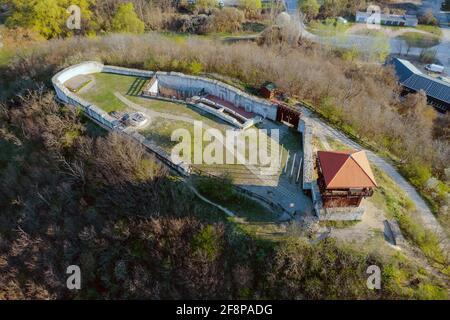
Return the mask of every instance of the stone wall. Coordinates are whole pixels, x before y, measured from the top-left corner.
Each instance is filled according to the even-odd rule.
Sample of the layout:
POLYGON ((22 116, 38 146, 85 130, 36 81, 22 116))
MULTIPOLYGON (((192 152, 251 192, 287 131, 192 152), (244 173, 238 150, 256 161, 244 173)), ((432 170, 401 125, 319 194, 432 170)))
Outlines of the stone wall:
POLYGON ((298 130, 302 133, 303 145, 303 190, 312 190, 312 185, 314 178, 314 157, 312 147, 312 129, 311 125, 303 120, 301 120, 299 124, 298 130))
POLYGON ((103 69, 103 64, 93 61, 91 62, 85 62, 65 69, 58 73, 52 78, 52 82, 58 97, 63 102, 80 108, 88 115, 106 127, 112 129, 118 125, 117 121, 112 117, 101 109, 79 97, 64 86, 64 83, 68 80, 76 76, 97 73, 101 72, 103 69))
POLYGON ((64 102, 68 102, 66 96, 71 96, 70 91, 63 86, 66 81, 75 76, 102 72, 109 73, 149 78, 156 75, 160 85, 172 88, 184 92, 190 96, 198 95, 202 90, 229 102, 246 110, 257 114, 265 118, 276 120, 277 106, 265 100, 248 94, 232 86, 216 80, 174 72, 158 72, 104 65, 98 62, 91 61, 82 63, 65 69, 53 77, 53 82, 59 98, 64 102))
POLYGON ((153 143, 145 139, 145 137, 132 129, 128 128, 122 131, 118 121, 100 108, 79 97, 64 86, 66 81, 76 76, 104 72, 108 72, 127 75, 142 76, 148 77, 154 74, 153 72, 142 71, 138 70, 113 67, 105 67, 101 64, 97 62, 86 62, 65 69, 55 75, 52 79, 53 85, 57 93, 58 99, 65 103, 82 109, 86 115, 101 125, 106 129, 112 130, 128 136, 140 143, 148 150, 152 152, 157 158, 181 174, 186 175, 190 172, 190 168, 187 164, 181 163, 176 164, 172 162, 170 155, 161 148, 153 143))
POLYGON ((164 86, 174 88, 177 90, 185 92, 190 96, 198 95, 203 91, 218 97, 235 105, 245 109, 247 111, 255 113, 265 118, 272 120, 276 120, 277 106, 265 100, 248 94, 232 86, 219 81, 195 76, 185 75, 181 73, 171 72, 156 72, 156 75, 160 84, 164 86))
MULTIPOLYGON (((66 81, 76 76, 103 72, 108 73, 150 78, 156 75, 160 84, 177 90, 184 91, 191 96, 198 95, 201 91, 205 91, 220 98, 261 116, 276 121, 277 106, 265 100, 250 95, 234 87, 216 80, 186 75, 181 73, 169 72, 156 72, 110 66, 106 66, 98 62, 91 61, 78 64, 65 69, 55 75, 52 80, 58 99, 65 103, 82 109, 86 115, 105 128, 128 136, 140 143, 148 150, 156 155, 156 157, 183 175, 189 175, 191 168, 187 165, 183 163, 173 163, 169 154, 159 147, 131 128, 122 129, 117 120, 98 107, 79 97, 64 86, 66 81)), ((247 190, 245 192, 255 198, 268 202, 268 200, 247 190)), ((271 206, 282 211, 284 210, 281 205, 269 201, 271 206)), ((173 99, 165 99, 158 96, 158 99, 173 101, 173 99)), ((187 103, 177 99, 176 102, 187 103)))
POLYGON ((361 207, 343 207, 341 208, 320 208, 316 213, 320 221, 348 221, 361 220, 365 210, 361 207))

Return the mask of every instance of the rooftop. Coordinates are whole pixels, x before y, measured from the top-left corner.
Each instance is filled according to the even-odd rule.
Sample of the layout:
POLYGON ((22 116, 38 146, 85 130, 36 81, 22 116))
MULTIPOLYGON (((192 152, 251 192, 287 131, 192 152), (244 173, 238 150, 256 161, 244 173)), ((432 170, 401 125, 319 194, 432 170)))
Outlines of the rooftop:
POLYGON ((378 186, 375 179, 366 155, 364 151, 350 151, 318 151, 318 157, 325 184, 327 189, 338 189, 361 188, 369 188, 378 186))
POLYGON ((437 99, 450 104, 450 84, 442 80, 440 80, 424 74, 408 61, 406 60, 395 58, 392 62, 396 72, 398 78, 400 83, 404 86, 410 89, 415 91, 424 90, 427 96, 437 99))
MULTIPOLYGON (((389 14, 381 13, 380 15, 380 19, 383 20, 395 20, 400 21, 413 20, 417 20, 417 16, 413 15, 403 15, 389 14)), ((374 12, 358 11, 357 14, 359 16, 363 16, 367 17, 371 16, 374 12)))

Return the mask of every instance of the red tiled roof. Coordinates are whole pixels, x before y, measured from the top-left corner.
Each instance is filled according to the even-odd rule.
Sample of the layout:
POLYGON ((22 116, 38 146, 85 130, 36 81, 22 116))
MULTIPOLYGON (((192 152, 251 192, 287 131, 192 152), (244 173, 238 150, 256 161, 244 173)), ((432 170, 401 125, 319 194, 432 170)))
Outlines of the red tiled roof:
POLYGON ((377 184, 364 151, 318 151, 318 156, 320 165, 327 189, 338 189, 359 188, 376 187, 377 184))

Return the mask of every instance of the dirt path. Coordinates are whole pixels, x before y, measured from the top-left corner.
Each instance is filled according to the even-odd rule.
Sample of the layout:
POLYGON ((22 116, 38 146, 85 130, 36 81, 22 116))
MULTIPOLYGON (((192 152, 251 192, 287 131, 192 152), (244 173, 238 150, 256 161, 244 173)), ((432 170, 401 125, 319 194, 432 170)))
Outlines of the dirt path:
POLYGON ((337 130, 329 126, 316 117, 310 110, 303 108, 304 119, 312 125, 315 131, 320 132, 322 135, 331 137, 348 146, 354 149, 365 150, 369 160, 382 170, 404 191, 413 202, 425 226, 436 234, 441 241, 441 247, 447 253, 450 249, 450 244, 444 229, 437 220, 425 202, 412 185, 397 171, 393 165, 389 163, 383 158, 371 151, 364 148, 337 130))

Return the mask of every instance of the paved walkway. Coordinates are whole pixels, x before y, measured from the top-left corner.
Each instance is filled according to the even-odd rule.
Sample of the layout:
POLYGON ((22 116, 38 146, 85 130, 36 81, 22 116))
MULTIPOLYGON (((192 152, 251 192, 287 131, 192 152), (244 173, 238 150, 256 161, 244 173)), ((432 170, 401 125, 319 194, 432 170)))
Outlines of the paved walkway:
POLYGON ((348 146, 354 149, 365 150, 366 153, 369 160, 388 175, 408 196, 413 202, 425 226, 436 234, 442 242, 442 248, 448 252, 450 248, 450 243, 445 231, 422 198, 412 185, 396 170, 394 166, 389 163, 383 158, 371 151, 364 148, 337 130, 329 126, 316 117, 309 109, 303 108, 303 113, 305 121, 309 121, 313 127, 314 132, 320 132, 322 135, 331 137, 348 146))

